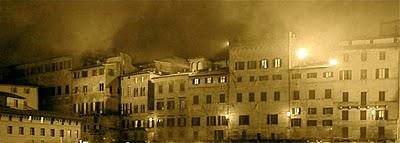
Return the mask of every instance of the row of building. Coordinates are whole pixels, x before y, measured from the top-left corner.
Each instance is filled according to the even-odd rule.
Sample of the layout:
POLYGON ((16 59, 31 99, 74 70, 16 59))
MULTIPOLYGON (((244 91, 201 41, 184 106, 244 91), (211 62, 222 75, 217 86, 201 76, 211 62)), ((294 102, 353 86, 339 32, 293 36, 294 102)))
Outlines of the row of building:
MULTIPOLYGON (((56 142, 67 138, 74 142, 78 140, 85 142, 128 142, 132 141, 175 142, 266 140, 317 141, 397 141, 399 133, 399 55, 400 37, 395 35, 344 41, 328 54, 322 53, 324 58, 312 59, 297 59, 294 54, 297 48, 291 33, 276 33, 269 38, 255 41, 247 40, 231 41, 229 47, 229 58, 225 60, 209 60, 205 58, 184 59, 179 57, 161 58, 148 63, 133 65, 131 57, 123 53, 108 58, 102 59, 91 65, 82 66, 76 58, 62 57, 14 66, 6 67, 1 70, 0 79, 5 82, 38 86, 39 100, 29 97, 25 97, 27 103, 38 104, 38 107, 31 106, 19 100, 7 101, 7 109, 22 107, 32 110, 40 109, 53 111, 64 114, 68 113, 79 115, 79 120, 67 120, 71 117, 62 118, 30 115, 23 112, 11 112, 1 112, 1 121, 14 121, 22 118, 22 122, 39 123, 50 120, 50 126, 36 127, 0 127, 0 133, 11 130, 12 134, 5 134, 4 137, 27 135, 28 129, 34 140, 40 140, 43 128, 44 136, 57 137, 45 142, 56 142), (60 124, 60 128, 53 127, 53 120, 60 124), (335 59, 334 63, 328 63, 329 58, 335 59)), ((8 93, 25 93, 30 90, 16 90, 11 86, 8 93)))

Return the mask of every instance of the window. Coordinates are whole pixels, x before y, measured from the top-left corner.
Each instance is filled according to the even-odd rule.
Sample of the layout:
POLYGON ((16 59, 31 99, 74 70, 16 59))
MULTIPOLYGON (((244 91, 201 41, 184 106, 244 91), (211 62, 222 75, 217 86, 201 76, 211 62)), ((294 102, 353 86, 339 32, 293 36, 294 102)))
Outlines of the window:
POLYGON ((200 117, 192 117, 192 126, 200 126, 200 117))
POLYGON ((348 138, 348 127, 342 127, 342 138, 348 138))
POLYGON ((242 77, 240 76, 238 77, 237 78, 237 82, 242 82, 242 77))
POLYGON ((88 77, 88 71, 82 71, 82 77, 88 77))
POLYGON ((275 59, 274 60, 274 68, 280 68, 281 66, 281 59, 277 58, 275 59))
POLYGON ((240 115, 239 118, 239 125, 249 125, 249 116, 247 115, 240 115))
POLYGON ((343 62, 349 62, 349 55, 350 54, 347 53, 343 54, 343 62))
POLYGON ((361 105, 366 105, 367 103, 367 92, 361 92, 361 105))
POLYGON ((379 101, 385 101, 385 91, 379 91, 379 101))
POLYGON ((323 114, 333 114, 333 108, 331 107, 327 107, 329 108, 323 108, 323 114))
POLYGON ((185 98, 180 98, 179 101, 179 106, 178 104, 179 109, 185 109, 186 107, 186 103, 185 98))
POLYGON ((174 127, 175 123, 175 119, 173 118, 167 118, 167 127, 174 127))
POLYGON ((114 70, 112 69, 108 69, 107 73, 108 73, 109 76, 114 76, 114 70))
POLYGON ((332 90, 330 89, 325 89, 325 99, 330 99, 332 96, 332 90))
POLYGON ((366 120, 367 114, 365 113, 368 113, 364 110, 360 111, 360 120, 366 120))
POLYGON ((385 127, 378 127, 378 138, 385 138, 385 127))
POLYGON ((70 91, 69 86, 70 85, 66 85, 65 88, 65 94, 69 94, 70 91))
POLYGON ((7 132, 8 134, 12 134, 12 126, 8 126, 7 128, 7 132))
POLYGON ((366 69, 362 69, 360 72, 360 79, 363 80, 367 79, 367 70, 366 69))
POLYGON ((99 70, 99 75, 104 75, 104 68, 100 69, 99 70))
POLYGON ((315 72, 311 73, 307 73, 307 78, 317 78, 317 73, 315 72))
POLYGON ((170 93, 172 93, 174 88, 174 84, 173 83, 169 83, 168 85, 169 89, 168 87, 170 93))
POLYGON ((268 114, 267 117, 267 125, 277 125, 278 123, 278 114, 268 114))
POLYGON ((104 91, 104 83, 100 83, 99 86, 99 91, 104 91))
POLYGON ((261 75, 258 77, 260 81, 267 81, 268 79, 268 75, 261 75))
POLYGON ((193 134, 193 139, 198 139, 198 131, 194 131, 193 134))
POLYGON ((296 126, 300 127, 301 125, 301 119, 291 119, 291 127, 296 127, 296 126))
POLYGON ((158 93, 163 93, 163 87, 164 86, 160 85, 158 87, 158 93))
POLYGON ((250 82, 254 82, 255 81, 255 77, 254 76, 250 76, 249 79, 250 82))
POLYGON ((210 95, 206 95, 206 103, 209 104, 212 102, 212 96, 210 95))
POLYGON ((257 67, 257 61, 248 61, 248 69, 256 69, 257 67))
POLYGON ((307 126, 317 126, 317 120, 307 120, 307 126))
POLYGON ((61 129, 60 132, 60 137, 64 137, 64 130, 61 129))
POLYGON ((352 71, 350 70, 341 70, 339 73, 339 80, 351 80, 352 78, 352 71))
POLYGON ((389 78, 389 69, 387 68, 382 68, 380 69, 376 69, 376 79, 385 79, 389 78))
POLYGON ((379 54, 379 60, 385 60, 386 58, 386 52, 384 51, 380 51, 379 54))
POLYGON ((242 93, 237 93, 237 99, 236 97, 237 102, 242 102, 242 93))
POLYGON ((376 110, 375 112, 376 116, 375 114, 375 120, 387 120, 388 118, 388 110, 376 110))
POLYGON ((261 95, 260 100, 263 101, 267 101, 267 93, 265 92, 261 92, 260 97, 261 95))
POLYGON ((157 127, 164 127, 164 120, 162 119, 158 119, 157 123, 157 127))
POLYGON ((366 127, 360 127, 360 139, 365 139, 367 134, 367 130, 366 127))
POLYGON ((260 68, 263 69, 267 69, 268 67, 268 60, 266 59, 264 59, 260 61, 260 68))
POLYGON ((272 79, 275 80, 282 80, 282 75, 280 74, 274 74, 276 75, 272 75, 272 79))
POLYGON ((216 126, 216 116, 207 116, 207 126, 216 126))
POLYGON ((198 78, 194 78, 192 82, 192 84, 196 85, 200 84, 200 79, 198 78))
POLYGON ((300 98, 300 94, 298 90, 294 90, 296 91, 293 91, 293 100, 299 100, 300 98))
POLYGON ((178 118, 177 122, 179 123, 177 123, 178 127, 185 127, 186 125, 186 118, 182 117, 178 118))
POLYGON ((11 87, 11 92, 16 93, 17 93, 17 88, 15 87, 11 87))
POLYGON ((40 129, 40 134, 41 136, 45 136, 45 129, 43 128, 40 129))
POLYGON ((19 127, 19 133, 20 135, 24 135, 24 127, 19 127))
POLYGON ((174 109, 174 108, 175 103, 174 105, 175 102, 173 101, 167 101, 167 109, 171 110, 174 109))
POLYGON ((24 91, 24 93, 29 94, 30 93, 30 89, 29 88, 25 88, 24 91))
POLYGON ((329 78, 333 77, 333 72, 323 72, 323 78, 329 78))
POLYGON ((255 94, 253 93, 249 93, 249 102, 254 102, 255 100, 255 94))
MULTIPOLYGON (((164 106, 164 102, 160 101, 156 103, 156 109, 159 110, 163 110, 164 106)), ((136 107, 137 110, 137 105, 135 105, 136 107)))
POLYGON ((349 92, 343 92, 342 95, 342 102, 348 102, 349 92))
POLYGON ((197 96, 193 96, 193 104, 199 104, 199 96, 195 95, 197 96))
POLYGON ((308 112, 306 112, 310 115, 313 115, 317 114, 317 108, 308 108, 308 112))
POLYGON ((292 74, 292 79, 301 79, 301 75, 302 77, 301 73, 294 73, 296 74, 292 74))
POLYGON ((296 108, 292 108, 292 115, 300 115, 301 113, 301 108, 297 107, 296 108))
POLYGON ((83 93, 87 93, 88 91, 88 87, 89 86, 85 85, 83 87, 83 93))
POLYGON ((323 120, 322 124, 324 125, 322 126, 332 126, 333 125, 333 121, 331 120, 323 120))
POLYGON ((225 103, 225 94, 220 94, 219 97, 219 103, 225 103))
POLYGON ((30 135, 35 135, 35 130, 32 126, 30 129, 30 135))
POLYGON ((92 76, 97 76, 97 70, 92 70, 92 76))
POLYGON ((180 91, 185 91, 185 83, 180 83, 180 91))
POLYGON ((274 101, 279 101, 280 99, 280 92, 276 91, 275 93, 274 91, 274 101))
POLYGON ((235 70, 244 70, 245 63, 243 62, 236 62, 235 65, 235 70))
POLYGON ((220 84, 221 83, 225 83, 226 81, 226 76, 221 76, 219 79, 220 84))
POLYGON ((315 99, 315 90, 309 90, 309 99, 315 99))
POLYGON ((342 113, 342 120, 348 120, 349 116, 348 118, 348 110, 343 110, 342 113))
POLYGON ((361 61, 367 61, 367 52, 362 52, 361 55, 361 61))

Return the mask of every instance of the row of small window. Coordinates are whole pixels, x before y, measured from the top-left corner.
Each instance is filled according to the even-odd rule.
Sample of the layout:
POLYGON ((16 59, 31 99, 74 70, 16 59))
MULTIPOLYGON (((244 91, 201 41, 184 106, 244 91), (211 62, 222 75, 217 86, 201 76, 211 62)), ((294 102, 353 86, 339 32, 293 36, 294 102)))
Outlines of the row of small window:
MULTIPOLYGON (((133 88, 133 96, 135 97, 142 96, 146 96, 146 87, 140 87, 140 91, 139 93, 139 88, 133 88)), ((132 95, 132 91, 130 86, 128 86, 127 89, 127 96, 131 96, 132 95)))
MULTIPOLYGON (((58 86, 54 87, 50 87, 45 90, 48 90, 50 94, 51 95, 62 95, 63 91, 62 93, 62 86, 58 86)), ((66 95, 70 94, 70 89, 69 85, 65 85, 64 90, 64 94, 66 95)))
MULTIPOLYGON (((56 122, 61 122, 61 125, 65 125, 66 122, 68 122, 68 125, 72 125, 74 122, 76 126, 77 125, 79 124, 79 121, 68 120, 60 119, 51 118, 35 116, 16 116, 18 117, 18 121, 22 122, 27 120, 27 121, 31 122, 36 121, 34 120, 41 122, 39 123, 44 123, 45 119, 46 121, 50 121, 50 124, 54 124, 56 122)), ((12 119, 16 119, 15 116, 11 115, 7 115, 3 114, 2 116, 0 113, 0 121, 3 118, 8 118, 8 121, 15 121, 12 119)))
POLYGON ((104 102, 89 102, 91 103, 86 103, 74 104, 73 109, 75 113, 84 114, 99 114, 104 113, 105 107, 104 102))
MULTIPOLYGON (((205 103, 207 104, 216 103, 226 103, 226 95, 224 94, 219 94, 218 99, 215 101, 213 101, 213 96, 211 95, 206 95, 206 99, 205 103)), ((193 103, 194 105, 198 105, 199 103, 200 97, 198 95, 194 95, 196 96, 193 96, 193 103)))
MULTIPOLYGON (((329 115, 333 114, 333 108, 331 107, 327 107, 323 108, 323 114, 325 115, 329 115)), ((296 108, 292 108, 291 111, 291 115, 301 115, 301 108, 297 107, 296 108)), ((317 113, 317 108, 307 108, 307 114, 310 115, 316 115, 317 113)))
MULTIPOLYGON (((87 77, 89 76, 89 71, 85 70, 81 71, 73 72, 73 78, 75 79, 87 77)), ((91 76, 104 75, 104 68, 100 68, 102 69, 97 69, 91 70, 91 74, 92 72, 91 76)), ((113 76, 115 75, 114 70, 115 69, 107 69, 107 73, 109 76, 113 76)))
MULTIPOLYGON (((359 136, 360 134, 359 138, 362 139, 367 139, 367 127, 360 127, 359 130, 359 136)), ((385 138, 385 127, 378 127, 377 135, 378 133, 377 137, 381 139, 385 138)), ((342 136, 341 134, 342 138, 349 138, 349 127, 342 127, 341 130, 342 136)), ((353 129, 352 131, 354 131, 353 129)))
MULTIPOLYGON (((269 76, 267 75, 261 75, 259 76, 258 77, 258 81, 266 81, 269 80, 269 76)), ((280 74, 273 74, 272 76, 272 80, 282 80, 282 75, 280 74)), ((247 81, 252 82, 253 82, 257 81, 256 77, 254 76, 249 76, 249 80, 247 81)), ((244 80, 242 76, 238 76, 236 79, 236 82, 244 82, 244 80)))
POLYGON ((127 104, 129 103, 124 103, 126 104, 122 104, 121 114, 124 115, 128 115, 134 113, 145 113, 146 111, 146 105, 143 104, 139 106, 140 105, 134 105, 131 103, 127 104))
MULTIPOLYGON (((325 89, 324 93, 325 91, 324 98, 327 99, 331 99, 332 95, 332 90, 330 89, 325 89)), ((316 91, 314 90, 309 90, 308 93, 308 99, 316 99, 316 91)), ((293 95, 292 99, 295 100, 300 100, 300 92, 299 90, 295 90, 294 92, 293 90, 293 95)))
MULTIPOLYGON (((186 107, 186 102, 185 100, 187 99, 183 98, 179 98, 178 103, 178 104, 177 108, 180 109, 185 109, 186 107)), ((168 110, 174 110, 175 108, 175 101, 172 99, 168 99, 166 108, 168 110)), ((156 110, 165 110, 165 108, 164 101, 157 101, 156 104, 156 110)))
MULTIPOLYGON (((375 79, 388 79, 389 77, 389 70, 390 69, 386 68, 375 69, 375 79)), ((343 70, 339 71, 339 80, 351 80, 352 78, 352 70, 343 70)), ((360 79, 363 80, 367 79, 368 75, 367 73, 367 69, 361 69, 360 72, 360 79)), ((333 72, 331 72, 327 71, 322 73, 323 78, 332 78, 333 76, 333 72)), ((313 78, 317 78, 317 72, 306 73, 308 79, 313 78)), ((302 78, 302 74, 300 73, 294 73, 296 74, 292 74, 292 79, 300 79, 302 78)))
MULTIPOLYGON (((260 69, 268 69, 269 65, 269 63, 268 59, 263 59, 259 61, 258 61, 258 65, 257 62, 257 61, 248 61, 247 64, 247 69, 249 69, 250 70, 259 68, 260 69)), ((281 62, 283 61, 279 58, 275 58, 274 60, 273 58, 272 65, 273 63, 273 68, 280 68, 281 66, 281 62)), ((235 70, 244 70, 245 68, 245 62, 235 62, 235 70)))
MULTIPOLYGON (((212 77, 208 77, 204 78, 204 83, 206 84, 210 84, 214 83, 214 78, 212 77)), ((218 83, 226 83, 227 81, 227 77, 225 76, 220 76, 218 79, 218 83)), ((199 85, 201 83, 201 79, 199 78, 196 78, 192 79, 192 84, 195 85, 199 85)))
MULTIPOLYGON (((67 136, 65 136, 65 132, 64 129, 60 129, 58 133, 59 135, 59 137, 66 137, 73 138, 72 132, 71 130, 67 130, 67 136)), ((34 127, 30 127, 29 130, 29 135, 35 136, 36 134, 36 129, 34 127)), ((13 126, 7 126, 7 134, 13 134, 14 131, 13 126)), ((25 132, 24 127, 19 127, 18 130, 18 134, 23 135, 25 135, 25 132)), ((51 137, 55 137, 56 135, 56 130, 51 128, 49 133, 51 137)), ((44 128, 40 128, 40 136, 46 136, 46 129, 44 128)), ((79 138, 79 132, 77 129, 75 132, 74 130, 75 138, 79 138)))
MULTIPOLYGON (((291 127, 298 127, 302 126, 302 119, 298 118, 294 119, 291 119, 291 127)), ((307 123, 306 121, 307 126, 311 127, 312 126, 317 126, 318 124, 318 120, 307 120, 307 123)), ((333 121, 331 120, 322 120, 322 126, 333 126, 333 121)))
MULTIPOLYGON (((388 110, 374 110, 369 114, 371 115, 371 119, 374 120, 388 120, 388 116, 389 114, 388 110)), ((342 110, 342 115, 341 119, 344 120, 349 120, 349 110, 342 110)), ((363 120, 367 120, 367 111, 365 110, 361 110, 360 113, 360 118, 358 119, 363 120)))
MULTIPOLYGON (((11 87, 10 90, 12 93, 18 93, 18 90, 17 89, 19 88, 15 87, 11 87)), ((23 93, 28 94, 30 93, 30 88, 23 88, 23 93)))
MULTIPOLYGON (((260 95, 260 101, 264 102, 267 101, 267 92, 261 92, 260 95)), ((250 92, 248 95, 248 101, 250 102, 254 102, 255 100, 255 94, 254 92, 250 92)), ((241 93, 237 93, 236 96, 236 102, 243 102, 243 94, 241 93)), ((276 101, 280 101, 280 93, 281 92, 277 91, 275 92, 274 93, 273 100, 276 101)))
MULTIPOLYGON (((173 93, 175 88, 174 89, 175 85, 174 87, 174 82, 169 82, 168 85, 168 91, 169 93, 173 93)), ((185 91, 185 84, 186 83, 182 82, 180 83, 179 84, 179 91, 181 92, 185 91)), ((158 93, 162 94, 164 90, 163 88, 164 88, 162 83, 161 82, 158 86, 158 93)))
POLYGON ((26 76, 33 75, 37 74, 50 72, 57 71, 65 69, 70 69, 72 65, 70 60, 68 61, 57 62, 46 64, 45 64, 33 67, 25 69, 24 70, 24 75, 26 76))
MULTIPOLYGON (((379 60, 386 60, 386 52, 384 51, 380 51, 379 54, 379 60)), ((367 55, 368 55, 366 51, 362 51, 364 52, 361 52, 361 55, 360 60, 363 61, 367 61, 367 55)), ((343 62, 349 62, 350 57, 349 53, 345 53, 344 55, 343 53, 343 62)))
MULTIPOLYGON (((82 93, 86 94, 87 93, 90 91, 87 89, 91 89, 89 87, 89 85, 85 85, 83 86, 82 87, 82 93)), ((98 91, 103 91, 105 90, 105 86, 104 83, 99 83, 98 87, 98 91)), ((80 89, 77 85, 75 88, 74 86, 74 93, 76 94, 80 93, 80 89)), ((113 93, 113 89, 112 86, 109 86, 109 93, 111 94, 113 93)), ((120 89, 118 89, 118 94, 120 91, 120 89)))
MULTIPOLYGON (((361 103, 361 105, 367 105, 367 92, 360 92, 361 98, 360 97, 361 103)), ((378 101, 385 101, 386 92, 384 91, 379 91, 378 94, 378 101)), ((342 102, 348 102, 349 100, 349 92, 342 92, 342 102)))

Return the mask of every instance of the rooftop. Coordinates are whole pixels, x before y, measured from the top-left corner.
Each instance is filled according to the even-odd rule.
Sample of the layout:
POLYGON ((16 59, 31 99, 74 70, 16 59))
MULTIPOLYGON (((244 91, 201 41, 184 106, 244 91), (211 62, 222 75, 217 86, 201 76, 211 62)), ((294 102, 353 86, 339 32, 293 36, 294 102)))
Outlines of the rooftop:
POLYGON ((11 114, 19 115, 34 116, 46 117, 59 118, 65 119, 82 120, 77 116, 76 116, 68 114, 62 114, 55 112, 46 111, 32 110, 21 110, 5 107, 0 106, 0 113, 11 114))

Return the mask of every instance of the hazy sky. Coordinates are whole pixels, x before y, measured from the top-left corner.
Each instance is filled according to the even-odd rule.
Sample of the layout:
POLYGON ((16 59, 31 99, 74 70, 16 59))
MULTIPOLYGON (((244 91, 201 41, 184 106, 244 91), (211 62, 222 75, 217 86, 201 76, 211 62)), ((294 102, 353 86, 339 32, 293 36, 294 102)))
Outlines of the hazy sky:
POLYGON ((74 1, 32 1, 26 2, 0 1, 0 66, 24 62, 63 55, 80 55, 88 50, 97 51, 120 51, 128 53, 138 62, 142 62, 161 57, 175 55, 185 57, 213 57, 220 56, 225 49, 223 43, 230 39, 237 37, 257 35, 270 32, 294 31, 298 36, 324 48, 330 43, 342 39, 357 36, 378 36, 380 22, 389 21, 399 19, 399 10, 400 4, 398 0, 388 1, 334 1, 330 0, 325 2, 311 1, 259 1, 255 2, 243 1, 193 1, 182 1, 118 1, 114 2, 108 1, 97 2, 93 1, 80 2, 74 1))

